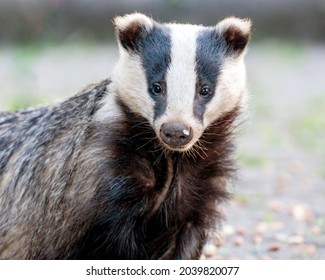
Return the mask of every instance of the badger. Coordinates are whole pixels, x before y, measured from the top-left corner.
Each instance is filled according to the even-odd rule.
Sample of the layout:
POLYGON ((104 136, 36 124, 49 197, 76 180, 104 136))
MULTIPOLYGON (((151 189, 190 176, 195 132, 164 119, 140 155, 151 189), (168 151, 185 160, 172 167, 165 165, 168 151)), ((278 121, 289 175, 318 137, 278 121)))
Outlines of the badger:
POLYGON ((229 184, 234 176, 237 168, 233 157, 235 129, 245 113, 247 96, 244 58, 251 31, 251 21, 232 17, 226 18, 214 26, 206 27, 198 25, 170 23, 160 23, 140 13, 135 13, 117 17, 114 21, 120 56, 112 72, 111 78, 90 86, 75 96, 56 104, 13 112, 0 113, 0 259, 199 259, 210 232, 221 222, 222 216, 217 206, 229 198, 229 184))

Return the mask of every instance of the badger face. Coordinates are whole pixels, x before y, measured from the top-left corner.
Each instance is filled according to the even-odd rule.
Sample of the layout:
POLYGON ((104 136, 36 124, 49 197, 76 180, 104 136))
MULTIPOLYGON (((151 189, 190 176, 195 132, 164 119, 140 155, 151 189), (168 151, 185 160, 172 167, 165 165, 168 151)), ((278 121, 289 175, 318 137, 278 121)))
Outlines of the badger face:
POLYGON ((221 116, 235 107, 244 105, 246 88, 245 68, 243 60, 245 49, 250 37, 250 21, 233 18, 227 18, 215 26, 211 27, 177 24, 161 24, 141 14, 137 13, 115 18, 115 22, 117 38, 120 52, 120 58, 115 68, 112 80, 119 99, 129 107, 131 111, 144 117, 151 125, 160 141, 167 149, 177 151, 185 151, 191 149, 199 140, 204 131, 221 116))

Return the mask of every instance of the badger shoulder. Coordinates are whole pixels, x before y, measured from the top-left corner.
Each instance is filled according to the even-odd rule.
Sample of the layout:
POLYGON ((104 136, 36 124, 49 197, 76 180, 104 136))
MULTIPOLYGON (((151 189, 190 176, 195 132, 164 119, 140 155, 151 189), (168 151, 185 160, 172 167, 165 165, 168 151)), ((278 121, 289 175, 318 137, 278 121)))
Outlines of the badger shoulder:
POLYGON ((102 105, 102 99, 108 94, 107 90, 110 80, 105 80, 95 84, 91 85, 87 87, 79 93, 64 101, 50 105, 20 110, 15 112, 0 112, 0 185, 4 185, 1 179, 5 167, 10 170, 9 165, 15 163, 15 169, 24 164, 23 157, 28 158, 28 164, 34 164, 36 168, 40 162, 33 162, 30 160, 44 157, 44 151, 57 150, 59 145, 67 147, 64 150, 70 149, 69 145, 75 146, 85 140, 88 128, 92 122, 94 114, 102 105))
POLYGON ((79 114, 79 118, 84 115, 92 116, 97 110, 100 106, 100 102, 107 93, 107 86, 112 82, 108 79, 103 80, 103 81, 86 86, 83 90, 69 98, 63 101, 48 105, 31 108, 23 109, 13 112, 5 111, 0 113, 0 129, 13 123, 23 123, 29 121, 29 119, 34 119, 28 124, 32 125, 39 118, 46 117, 44 121, 50 122, 51 118, 56 119, 64 119, 67 121, 74 114, 79 114))

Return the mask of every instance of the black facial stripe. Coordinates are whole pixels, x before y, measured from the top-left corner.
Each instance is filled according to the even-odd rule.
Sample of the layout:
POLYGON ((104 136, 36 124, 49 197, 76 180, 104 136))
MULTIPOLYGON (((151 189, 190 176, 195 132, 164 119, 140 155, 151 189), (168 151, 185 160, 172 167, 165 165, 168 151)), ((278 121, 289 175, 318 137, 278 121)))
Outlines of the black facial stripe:
POLYGON ((193 112, 195 117, 202 121, 206 106, 213 97, 215 91, 217 78, 225 55, 226 50, 222 39, 215 28, 206 28, 199 32, 197 39, 196 60, 196 75, 197 73, 196 90, 193 112), (203 85, 207 85, 211 90, 211 95, 204 97, 200 95, 200 90, 203 85))
POLYGON ((165 26, 161 25, 155 24, 152 30, 141 40, 140 45, 140 55, 143 66, 146 72, 146 75, 148 87, 148 92, 154 101, 155 102, 154 113, 154 119, 155 119, 164 113, 166 109, 167 105, 167 96, 166 75, 169 65, 171 61, 171 41, 169 28, 165 26), (150 89, 153 83, 158 82, 163 86, 163 93, 157 96, 150 94, 150 89))

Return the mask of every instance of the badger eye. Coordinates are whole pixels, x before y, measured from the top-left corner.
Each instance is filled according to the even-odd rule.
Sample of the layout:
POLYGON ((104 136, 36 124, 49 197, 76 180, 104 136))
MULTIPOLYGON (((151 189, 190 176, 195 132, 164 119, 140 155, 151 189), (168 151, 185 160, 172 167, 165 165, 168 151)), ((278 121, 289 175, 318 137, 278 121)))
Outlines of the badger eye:
POLYGON ((163 91, 162 86, 158 83, 153 83, 151 89, 150 89, 152 94, 155 95, 160 95, 163 91))
POLYGON ((204 87, 203 85, 200 91, 200 95, 204 97, 209 96, 211 93, 211 89, 207 86, 205 85, 204 87))

